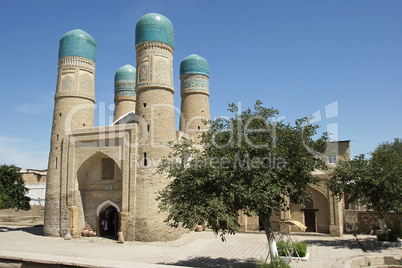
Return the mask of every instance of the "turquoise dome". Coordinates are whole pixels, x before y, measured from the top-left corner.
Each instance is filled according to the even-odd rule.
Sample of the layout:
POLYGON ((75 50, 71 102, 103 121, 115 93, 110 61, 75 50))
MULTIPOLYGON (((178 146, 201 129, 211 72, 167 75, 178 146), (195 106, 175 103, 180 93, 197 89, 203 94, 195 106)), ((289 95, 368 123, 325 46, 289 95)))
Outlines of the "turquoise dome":
POLYGON ((140 18, 136 25, 135 34, 135 43, 136 45, 141 42, 146 41, 159 41, 167 43, 173 47, 174 47, 174 31, 173 26, 170 20, 166 17, 160 14, 154 13, 150 13, 145 15, 140 18))
POLYGON ((65 33, 60 40, 59 54, 59 58, 67 56, 77 56, 86 58, 90 59, 96 63, 96 48, 97 46, 94 38, 84 31, 79 29, 78 29, 65 33))
POLYGON ((192 54, 184 59, 181 63, 180 66, 180 76, 190 74, 200 74, 205 75, 209 77, 209 65, 207 60, 206 60, 202 57, 195 54, 192 54))
POLYGON ((128 64, 118 69, 115 74, 115 82, 136 82, 136 70, 132 65, 128 64))

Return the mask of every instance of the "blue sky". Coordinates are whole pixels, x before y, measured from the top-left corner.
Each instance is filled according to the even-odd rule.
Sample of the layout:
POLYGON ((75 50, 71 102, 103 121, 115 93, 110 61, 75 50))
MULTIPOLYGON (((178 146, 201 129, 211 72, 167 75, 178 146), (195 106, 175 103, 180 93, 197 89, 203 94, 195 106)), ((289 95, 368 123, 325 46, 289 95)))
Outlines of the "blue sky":
POLYGON ((59 38, 72 29, 81 29, 89 33, 97 41, 96 98, 98 106, 96 113, 97 125, 109 124, 108 118, 113 114, 114 72, 126 63, 135 66, 135 24, 142 15, 152 12, 161 13, 173 22, 175 34, 174 69, 175 89, 175 105, 180 106, 179 67, 181 60, 194 53, 207 59, 210 66, 210 96, 211 116, 227 115, 227 103, 240 101, 243 108, 251 107, 258 98, 266 105, 278 109, 282 117, 291 122, 300 117, 316 114, 322 131, 328 130, 335 132, 339 140, 351 140, 351 154, 355 155, 372 151, 380 142, 391 141, 396 137, 401 137, 402 127, 399 119, 402 112, 402 1, 307 1, 224 1, 181 1, 177 0, 145 1, 16 1, 0 0, 0 87, 1 93, 0 104, 0 163, 14 164, 21 167, 43 169, 47 168, 54 97, 56 87, 59 38))

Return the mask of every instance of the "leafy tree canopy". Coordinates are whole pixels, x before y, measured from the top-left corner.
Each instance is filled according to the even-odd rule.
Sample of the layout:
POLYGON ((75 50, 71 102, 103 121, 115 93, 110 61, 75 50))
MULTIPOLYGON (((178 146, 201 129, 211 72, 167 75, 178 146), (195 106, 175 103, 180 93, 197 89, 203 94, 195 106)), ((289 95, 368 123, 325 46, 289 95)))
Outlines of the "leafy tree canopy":
POLYGON ((309 123, 309 118, 303 118, 296 121, 294 125, 274 119, 280 113, 272 108, 264 108, 258 100, 253 108, 241 112, 235 104, 230 104, 228 110, 232 113, 232 117, 221 117, 208 122, 210 128, 202 134, 202 150, 196 149, 191 142, 185 141, 178 144, 170 144, 172 151, 168 157, 164 158, 158 168, 159 173, 164 173, 173 180, 167 187, 160 192, 160 210, 168 212, 167 223, 174 227, 182 226, 186 228, 192 228, 196 225, 207 222, 215 232, 229 233, 233 234, 239 227, 238 218, 239 211, 243 211, 247 216, 258 215, 263 222, 268 239, 271 231, 270 218, 274 213, 289 208, 289 200, 295 203, 300 203, 306 196, 305 189, 307 185, 315 183, 317 179, 311 174, 314 169, 325 168, 325 164, 318 158, 312 155, 311 151, 323 153, 326 149, 327 135, 314 139, 318 126, 309 123))
POLYGON ((5 164, 0 166, 0 209, 14 208, 18 210, 29 210, 30 208, 29 202, 31 198, 25 196, 28 190, 25 186, 19 169, 13 165, 7 165, 5 164))
POLYGON ((359 155, 348 161, 340 161, 332 174, 328 184, 332 192, 341 199, 345 191, 349 196, 349 202, 367 206, 367 209, 382 213, 393 211, 398 214, 402 214, 402 140, 397 138, 392 142, 385 142, 380 144, 371 154, 371 158, 367 159, 364 155, 359 155))

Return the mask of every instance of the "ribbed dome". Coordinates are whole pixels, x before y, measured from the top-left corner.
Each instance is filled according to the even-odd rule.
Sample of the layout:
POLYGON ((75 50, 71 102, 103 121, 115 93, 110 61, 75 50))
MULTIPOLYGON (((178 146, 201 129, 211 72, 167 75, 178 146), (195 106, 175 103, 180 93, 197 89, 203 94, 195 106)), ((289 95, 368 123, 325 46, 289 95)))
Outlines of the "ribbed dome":
POLYGON ((96 63, 96 48, 97 46, 94 38, 84 31, 79 29, 78 29, 65 33, 60 40, 59 54, 59 58, 67 56, 77 56, 86 58, 90 59, 96 63))
POLYGON ((128 64, 118 69, 115 74, 115 82, 136 82, 136 70, 132 65, 128 64))
POLYGON ((136 45, 141 42, 146 41, 159 41, 167 43, 173 47, 174 47, 174 31, 173 26, 170 20, 166 17, 160 14, 154 13, 148 13, 139 19, 136 26, 135 33, 135 43, 136 45))
POLYGON ((192 54, 184 59, 181 63, 180 66, 180 76, 190 74, 201 74, 205 75, 209 77, 209 65, 207 61, 202 57, 195 54, 192 54))

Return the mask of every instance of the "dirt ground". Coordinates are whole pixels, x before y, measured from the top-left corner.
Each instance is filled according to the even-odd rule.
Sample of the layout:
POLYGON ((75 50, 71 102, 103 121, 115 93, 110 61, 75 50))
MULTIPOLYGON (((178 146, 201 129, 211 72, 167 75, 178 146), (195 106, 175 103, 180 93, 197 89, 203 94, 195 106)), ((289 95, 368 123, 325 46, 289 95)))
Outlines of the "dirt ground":
POLYGON ((44 207, 42 206, 31 206, 31 208, 29 211, 25 211, 21 210, 18 211, 14 209, 6 209, 0 210, 0 224, 3 223, 3 224, 12 225, 25 225, 30 226, 39 225, 43 225, 44 213, 44 207))

